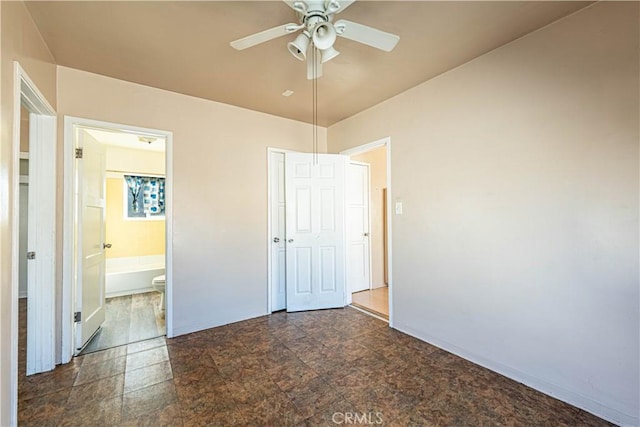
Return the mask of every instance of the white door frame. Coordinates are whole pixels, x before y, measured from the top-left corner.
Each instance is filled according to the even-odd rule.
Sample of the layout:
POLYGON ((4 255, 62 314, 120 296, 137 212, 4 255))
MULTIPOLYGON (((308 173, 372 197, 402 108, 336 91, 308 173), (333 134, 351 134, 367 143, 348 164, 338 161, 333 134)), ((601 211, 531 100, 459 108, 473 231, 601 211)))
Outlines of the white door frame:
POLYGON ((389 326, 393 327, 394 320, 393 313, 393 286, 392 263, 392 224, 393 220, 392 213, 392 202, 391 157, 391 137, 387 137, 349 149, 341 151, 339 154, 350 156, 364 153, 380 147, 386 147, 386 154, 387 174, 386 178, 387 192, 387 207, 386 211, 387 219, 387 256, 388 286, 389 312, 389 326))
POLYGON ((63 252, 62 331, 62 363, 68 363, 73 356, 75 348, 75 324, 73 320, 73 315, 75 303, 74 292, 76 284, 75 279, 75 268, 74 245, 78 231, 75 226, 74 191, 74 178, 76 174, 76 166, 73 160, 75 144, 72 131, 77 127, 113 130, 162 137, 166 140, 165 161, 166 175, 165 200, 165 231, 166 235, 165 264, 166 285, 165 298, 166 335, 170 338, 174 336, 173 325, 173 263, 172 217, 173 205, 172 201, 173 183, 173 133, 168 131, 69 116, 64 116, 64 163, 63 252))
POLYGON ((266 245, 267 253, 267 305, 265 314, 269 314, 272 313, 272 291, 273 287, 272 278, 272 258, 271 249, 272 221, 271 209, 272 197, 273 197, 271 189, 272 182, 271 181, 271 171, 274 166, 271 161, 271 153, 287 153, 294 152, 291 150, 268 147, 267 150, 267 240, 267 247, 266 245))
POLYGON ((19 170, 20 148, 20 108, 23 103, 30 112, 31 125, 30 138, 30 160, 35 166, 29 176, 29 187, 38 199, 38 206, 29 208, 36 217, 39 229, 30 231, 35 237, 35 247, 28 250, 36 252, 36 258, 41 264, 38 270, 41 275, 28 290, 29 301, 27 333, 27 352, 34 362, 35 371, 46 371, 55 368, 55 309, 56 267, 55 260, 56 206, 56 112, 25 71, 16 60, 14 64, 13 124, 11 191, 12 195, 11 209, 12 229, 11 243, 12 251, 11 269, 12 274, 10 322, 11 328, 11 345, 10 360, 11 368, 10 389, 11 425, 17 424, 18 322, 19 227, 19 194, 20 174, 19 170))

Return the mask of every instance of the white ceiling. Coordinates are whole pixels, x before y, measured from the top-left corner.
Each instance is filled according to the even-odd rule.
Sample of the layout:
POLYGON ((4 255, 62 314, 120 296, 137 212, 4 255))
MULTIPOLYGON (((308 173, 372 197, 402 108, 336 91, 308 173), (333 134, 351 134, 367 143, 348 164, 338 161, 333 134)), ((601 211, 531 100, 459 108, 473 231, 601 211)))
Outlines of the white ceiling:
POLYGON ((106 145, 124 148, 141 150, 145 151, 164 152, 166 145, 164 138, 154 137, 118 131, 91 129, 83 129, 89 134, 95 138, 99 142, 106 145), (141 140, 140 138, 149 138, 154 141, 150 143, 145 140, 141 140))
MULTIPOLYGON (((307 122, 312 120, 312 85, 306 78, 305 65, 288 54, 286 43, 296 35, 287 36, 241 51, 232 50, 228 42, 256 32, 296 20, 296 13, 282 1, 143 1, 139 2, 83 1, 28 1, 27 6, 58 64, 108 76, 307 122), (286 89, 294 92, 289 98, 281 95, 286 89)), ((319 124, 327 126, 348 117, 586 6, 591 3, 578 1, 443 1, 369 1, 359 0, 342 13, 340 17, 398 34, 401 38, 395 51, 387 53, 341 38, 336 41, 335 47, 342 53, 324 66, 324 75, 318 82, 319 124)))

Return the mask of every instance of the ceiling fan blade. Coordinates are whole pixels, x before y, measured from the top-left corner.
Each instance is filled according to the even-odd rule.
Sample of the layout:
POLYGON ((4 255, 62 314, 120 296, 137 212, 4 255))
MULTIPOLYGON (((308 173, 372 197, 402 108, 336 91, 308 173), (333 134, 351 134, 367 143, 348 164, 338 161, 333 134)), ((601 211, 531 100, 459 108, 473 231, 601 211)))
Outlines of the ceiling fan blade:
POLYGON ((230 45, 237 50, 243 50, 248 48, 268 41, 294 32, 301 28, 300 25, 293 23, 289 23, 260 32, 231 42, 230 45))
POLYGON ((338 36, 371 46, 378 49, 388 52, 394 49, 400 38, 398 35, 393 34, 378 30, 371 27, 346 20, 338 20, 334 25, 338 36))
POLYGON ((307 79, 312 80, 316 78, 322 77, 322 69, 321 54, 315 47, 311 47, 307 55, 307 79), (314 48, 315 52, 310 50, 314 48))

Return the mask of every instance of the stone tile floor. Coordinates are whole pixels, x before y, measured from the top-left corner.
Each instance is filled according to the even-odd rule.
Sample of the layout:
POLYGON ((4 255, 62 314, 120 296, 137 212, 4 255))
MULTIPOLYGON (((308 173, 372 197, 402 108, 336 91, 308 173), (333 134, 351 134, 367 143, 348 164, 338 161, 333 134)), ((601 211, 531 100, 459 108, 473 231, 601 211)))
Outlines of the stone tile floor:
POLYGON ((19 375, 19 424, 41 426, 154 425, 177 426, 300 426, 366 424, 400 426, 600 426, 611 425, 594 416, 423 342, 387 327, 385 323, 350 308, 299 313, 279 313, 166 340, 162 337, 81 356, 51 372, 25 377, 23 368, 19 375))

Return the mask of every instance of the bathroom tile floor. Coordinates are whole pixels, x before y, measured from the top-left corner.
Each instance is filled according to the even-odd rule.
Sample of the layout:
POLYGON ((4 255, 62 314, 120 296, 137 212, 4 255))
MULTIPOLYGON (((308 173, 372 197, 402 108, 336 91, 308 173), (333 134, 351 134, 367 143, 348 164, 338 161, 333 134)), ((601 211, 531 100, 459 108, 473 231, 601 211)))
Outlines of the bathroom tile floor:
POLYGON ((86 346, 81 354, 85 354, 93 352, 165 335, 165 320, 164 311, 160 309, 159 304, 161 297, 160 292, 147 292, 132 295, 110 298, 106 300, 105 315, 106 319, 102 327, 86 346))
POLYGON ((25 377, 23 368, 19 376, 19 424, 27 426, 85 426, 108 425, 137 426, 163 425, 168 426, 303 426, 352 424, 356 421, 396 426, 481 426, 496 425, 525 426, 606 426, 605 421, 430 345, 387 327, 386 323, 350 308, 299 313, 279 313, 170 339, 163 337, 80 356, 48 373, 25 377))

